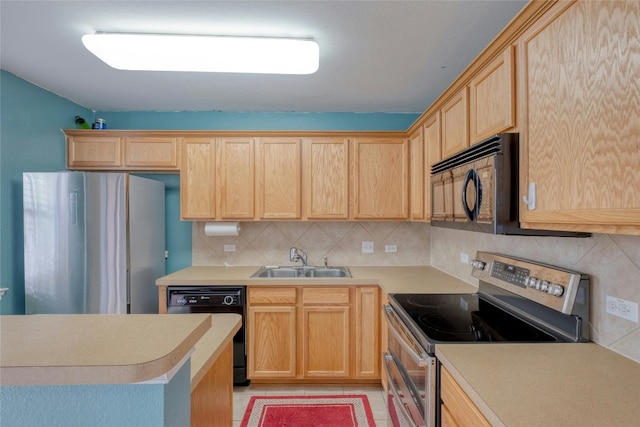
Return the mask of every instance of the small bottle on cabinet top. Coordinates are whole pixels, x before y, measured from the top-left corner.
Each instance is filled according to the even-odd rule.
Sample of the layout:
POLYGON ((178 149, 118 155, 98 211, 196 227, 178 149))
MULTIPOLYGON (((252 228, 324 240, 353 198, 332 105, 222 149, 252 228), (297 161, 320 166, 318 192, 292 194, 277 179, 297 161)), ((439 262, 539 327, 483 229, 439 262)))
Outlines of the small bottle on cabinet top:
POLYGON ((93 124, 92 125, 92 129, 106 129, 106 122, 105 120, 101 118, 97 118, 93 124))

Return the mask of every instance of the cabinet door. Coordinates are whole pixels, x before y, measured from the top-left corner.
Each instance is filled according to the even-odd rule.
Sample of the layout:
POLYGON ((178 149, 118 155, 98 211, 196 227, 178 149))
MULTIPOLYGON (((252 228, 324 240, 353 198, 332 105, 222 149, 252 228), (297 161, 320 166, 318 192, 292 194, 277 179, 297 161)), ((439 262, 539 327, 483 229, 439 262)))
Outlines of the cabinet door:
POLYGON ((424 200, 425 218, 429 220, 431 216, 431 179, 430 181, 431 166, 442 159, 441 152, 441 135, 440 112, 438 111, 426 119, 423 128, 425 156, 425 177, 424 200))
POLYGON ((419 127, 409 138, 410 162, 410 218, 419 220, 424 218, 424 202, 425 172, 424 151, 423 128, 419 127))
POLYGON ((250 379, 265 378, 295 378, 296 374, 296 306, 267 305, 263 306, 250 306, 248 310, 247 335, 247 350, 248 374, 250 379))
POLYGON ((301 316, 301 349, 302 375, 306 378, 341 378, 348 377, 350 373, 351 340, 350 335, 350 313, 351 287, 332 287, 303 287, 301 291, 301 302, 303 306, 301 316))
POLYGON ((258 158, 256 174, 258 185, 258 193, 259 217, 265 219, 296 219, 301 217, 301 144, 299 138, 260 138, 259 143, 258 158))
POLYGON ((228 138, 220 138, 217 142, 218 146, 217 167, 217 195, 219 199, 219 217, 225 219, 241 219, 254 218, 255 190, 255 142, 253 138, 232 137, 228 138))
POLYGON ((180 173, 181 203, 181 218, 185 220, 196 219, 214 219, 216 215, 215 180, 215 140, 211 138, 200 138, 190 137, 182 140, 182 161, 180 173))
POLYGON ((310 219, 348 219, 349 215, 348 205, 349 199, 349 143, 347 139, 339 138, 314 138, 303 140, 303 187, 305 216, 310 219))
POLYGON ((230 342, 224 348, 208 371, 191 393, 191 414, 190 427, 229 427, 233 419, 233 347, 234 343, 230 342))
POLYGON ((446 368, 441 367, 441 399, 447 411, 446 418, 447 425, 472 426, 484 426, 488 427, 492 425, 488 421, 475 405, 464 391, 453 378, 446 368))
POLYGON ((358 287, 355 291, 355 314, 353 320, 355 324, 355 371, 354 376, 357 378, 380 378, 380 304, 379 291, 378 287, 358 287))
POLYGON ((469 114, 468 101, 468 88, 466 87, 445 104, 441 110, 442 130, 442 154, 443 158, 453 155, 469 146, 469 135, 468 118, 469 114))
POLYGON ((509 46, 502 55, 498 57, 483 69, 471 82, 469 86, 470 94, 470 143, 472 144, 492 135, 515 127, 515 83, 513 46, 509 46))
POLYGON ((525 227, 640 234, 640 146, 638 137, 640 126, 640 49, 638 39, 640 16, 640 2, 560 2, 521 37, 520 42, 523 96, 521 146, 521 195, 527 195, 529 183, 536 183, 536 206, 532 211, 524 204, 519 218, 525 227))
POLYGON ((355 199, 354 204, 354 218, 359 219, 404 219, 408 217, 408 140, 397 138, 361 138, 354 141, 355 162, 353 182, 355 199))
POLYGON ((118 169, 122 166, 121 149, 121 138, 116 136, 91 135, 85 136, 67 136, 67 165, 69 169, 118 169))
POLYGON ((164 170, 178 170, 178 153, 179 137, 124 137, 124 163, 125 167, 141 169, 164 170))
POLYGON ((302 364, 303 376, 307 378, 345 378, 349 376, 350 334, 349 322, 350 318, 350 306, 304 306, 302 316, 302 364))

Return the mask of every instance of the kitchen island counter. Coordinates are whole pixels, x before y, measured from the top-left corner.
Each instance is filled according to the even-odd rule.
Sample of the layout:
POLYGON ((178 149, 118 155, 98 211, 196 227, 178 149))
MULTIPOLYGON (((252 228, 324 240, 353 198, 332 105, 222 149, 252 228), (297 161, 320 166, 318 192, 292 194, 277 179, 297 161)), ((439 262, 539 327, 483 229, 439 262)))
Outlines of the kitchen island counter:
POLYGON ((493 426, 637 426, 640 419, 640 364, 594 343, 576 344, 441 344, 436 347, 436 356, 493 426))
POLYGON ((28 315, 0 316, 0 335, 2 339, 2 350, 0 354, 0 385, 124 384, 135 383, 153 380, 166 374, 177 366, 211 327, 211 315, 177 315, 169 317, 152 314, 128 315, 28 315))
POLYGON ((2 424, 9 426, 83 425, 101 426, 128 425, 163 427, 178 425, 211 425, 211 420, 218 420, 213 425, 231 425, 232 366, 233 337, 242 325, 242 316, 235 314, 203 314, 89 315, 40 315, 0 316, 0 332, 2 350, 0 354, 0 400, 2 424), (217 405, 210 403, 212 395, 217 405))
POLYGON ((431 266, 390 266, 386 267, 364 266, 349 266, 353 278, 250 278, 261 266, 192 266, 160 278, 155 282, 159 287, 172 286, 194 286, 239 285, 260 286, 281 285, 302 286, 327 285, 378 285, 386 293, 475 293, 478 288, 431 266))

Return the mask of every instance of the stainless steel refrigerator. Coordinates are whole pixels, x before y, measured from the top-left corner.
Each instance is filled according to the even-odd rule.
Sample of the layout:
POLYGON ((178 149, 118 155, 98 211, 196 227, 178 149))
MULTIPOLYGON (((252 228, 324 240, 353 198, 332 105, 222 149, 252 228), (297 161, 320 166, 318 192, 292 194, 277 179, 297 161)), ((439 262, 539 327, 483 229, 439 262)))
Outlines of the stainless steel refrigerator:
POLYGON ((25 281, 25 314, 86 313, 117 314, 158 312, 158 293, 154 281, 165 273, 165 210, 164 183, 123 173, 60 172, 56 173, 23 173, 25 281))

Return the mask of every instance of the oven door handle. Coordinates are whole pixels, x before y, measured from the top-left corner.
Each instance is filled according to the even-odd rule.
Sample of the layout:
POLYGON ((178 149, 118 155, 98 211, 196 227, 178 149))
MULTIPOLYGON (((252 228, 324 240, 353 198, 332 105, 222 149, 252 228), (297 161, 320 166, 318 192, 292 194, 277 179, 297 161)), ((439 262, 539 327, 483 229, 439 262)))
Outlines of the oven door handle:
POLYGON ((402 328, 400 319, 398 319, 393 308, 389 305, 384 305, 384 314, 389 326, 389 330, 403 347, 409 354, 417 365, 421 367, 429 366, 429 360, 426 354, 419 350, 420 348, 419 344, 414 341, 409 331, 405 331, 401 334, 398 330, 398 328, 402 328), (411 342, 411 346, 408 342, 407 341, 411 342))
MULTIPOLYGON (((399 409, 402 414, 403 420, 407 422, 410 426, 408 427, 420 427, 415 422, 409 411, 406 406, 402 403, 403 401, 399 394, 397 389, 394 386, 392 380, 388 385, 388 390, 390 390, 393 397, 396 401, 400 403, 399 405, 394 405, 394 409, 399 409)), ((397 363, 393 360, 393 356, 387 353, 384 356, 384 363, 383 364, 387 378, 393 378, 388 365, 390 363, 397 363)), ((401 422, 400 425, 404 425, 401 422)), ((390 402, 389 404, 394 404, 390 402)))

